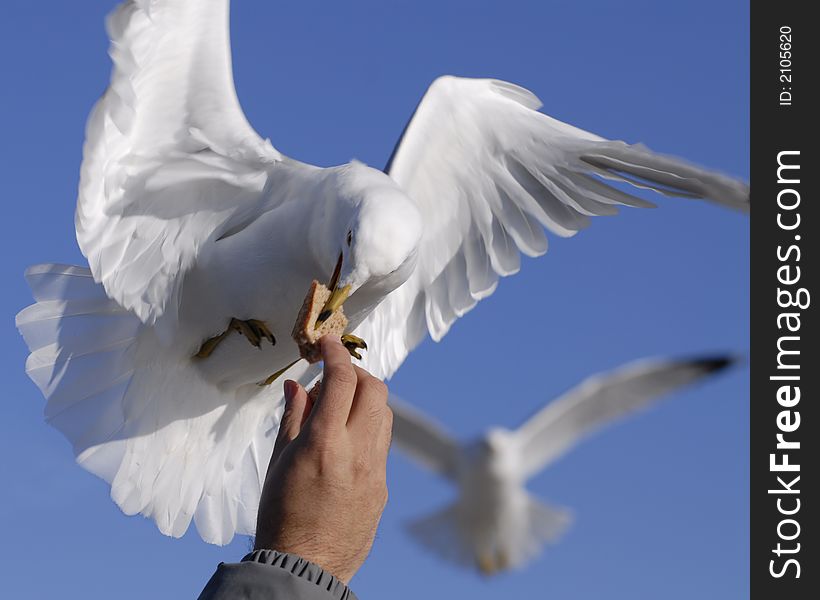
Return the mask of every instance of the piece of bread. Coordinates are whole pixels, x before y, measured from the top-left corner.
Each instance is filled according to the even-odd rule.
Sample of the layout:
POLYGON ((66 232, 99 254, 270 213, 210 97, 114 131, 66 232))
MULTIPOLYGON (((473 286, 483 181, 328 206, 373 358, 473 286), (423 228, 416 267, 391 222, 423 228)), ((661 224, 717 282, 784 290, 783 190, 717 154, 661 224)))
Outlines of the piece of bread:
POLYGON ((318 316, 331 294, 330 290, 318 281, 314 280, 303 303, 293 328, 292 337, 299 347, 301 357, 312 363, 321 361, 321 353, 318 341, 325 335, 333 335, 339 337, 343 334, 348 324, 348 321, 341 306, 325 321, 317 328, 315 327, 318 316))

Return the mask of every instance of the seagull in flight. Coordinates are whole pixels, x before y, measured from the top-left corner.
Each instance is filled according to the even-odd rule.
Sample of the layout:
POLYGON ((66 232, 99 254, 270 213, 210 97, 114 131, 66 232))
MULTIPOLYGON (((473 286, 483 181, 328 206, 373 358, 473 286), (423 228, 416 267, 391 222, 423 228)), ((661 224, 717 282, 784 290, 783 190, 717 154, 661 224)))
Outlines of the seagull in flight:
POLYGON ((17 324, 31 352, 25 369, 47 399, 44 417, 70 440, 79 465, 109 482, 112 498, 126 514, 150 517, 164 534, 181 537, 193 521, 204 540, 222 545, 236 533, 253 534, 260 493, 282 409, 284 376, 310 386, 321 370, 301 360, 290 333, 311 281, 326 282, 331 291, 319 319, 343 308, 350 323, 343 340, 354 356, 370 344, 361 364, 378 377, 389 378, 423 338, 442 339, 455 320, 496 289, 499 278, 519 271, 520 255, 539 256, 547 251, 546 231, 567 238, 587 226, 593 216, 616 214, 619 206, 646 207, 652 204, 610 184, 626 182, 664 195, 706 199, 741 211, 749 208, 747 184, 623 142, 609 141, 540 113, 538 97, 522 87, 499 80, 440 77, 427 90, 383 170, 355 162, 323 169, 285 156, 252 128, 241 109, 233 83, 229 30, 229 0, 128 0, 117 6, 107 21, 113 67, 109 86, 88 119, 75 218, 76 237, 89 267, 54 264, 35 265, 26 272, 36 303, 17 314, 17 324))
POLYGON ((416 462, 440 475, 458 487, 459 497, 454 503, 431 515, 409 524, 409 532, 418 541, 444 558, 465 566, 474 566, 487 575, 521 566, 540 552, 545 543, 557 541, 571 522, 569 510, 547 505, 531 496, 524 487, 527 481, 556 461, 585 437, 613 422, 650 405, 675 390, 723 370, 734 362, 730 357, 719 356, 682 360, 647 359, 629 364, 612 371, 594 375, 545 406, 515 431, 493 427, 482 437, 469 443, 459 443, 439 426, 393 395, 390 402, 394 415, 393 444, 416 462))

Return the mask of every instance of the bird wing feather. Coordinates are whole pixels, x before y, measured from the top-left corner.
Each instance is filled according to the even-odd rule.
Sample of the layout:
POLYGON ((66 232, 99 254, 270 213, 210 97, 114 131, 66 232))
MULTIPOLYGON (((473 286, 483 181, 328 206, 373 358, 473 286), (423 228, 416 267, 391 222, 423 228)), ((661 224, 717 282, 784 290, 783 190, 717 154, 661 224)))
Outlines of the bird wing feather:
POLYGON ((393 412, 393 443, 411 458, 435 472, 449 478, 455 478, 460 449, 458 443, 438 425, 392 394, 390 398, 390 405, 393 412))
POLYGON ((229 31, 229 0, 128 0, 115 9, 107 20, 113 68, 109 87, 93 109, 87 127, 75 223, 78 242, 97 281, 102 282, 108 295, 150 325, 164 315, 174 317, 181 276, 195 261, 200 247, 220 230, 237 210, 244 210, 258 201, 267 181, 267 171, 283 157, 254 131, 240 108, 233 83, 229 31))
MULTIPOLYGON (((94 282, 89 269, 64 265, 39 265, 29 268, 25 274, 37 302, 21 311, 15 321, 31 351, 25 370, 47 399, 44 418, 68 438, 79 465, 111 484, 111 497, 127 515, 141 514, 154 520, 162 533, 178 537, 185 533, 193 519, 202 538, 210 543, 227 544, 236 533, 254 534, 258 505, 283 407, 283 378, 268 387, 250 384, 231 390, 207 384, 193 363, 152 342, 152 332, 134 315, 106 296, 102 286, 94 282), (141 354, 155 357, 151 364, 139 364, 141 354)), ((321 365, 299 361, 284 374, 308 388, 321 374, 321 365)))
POLYGON ((648 406, 670 392, 723 369, 733 362, 727 357, 706 357, 690 360, 643 360, 628 364, 613 371, 594 375, 545 406, 517 430, 515 434, 521 449, 522 469, 526 476, 533 475, 568 451, 582 438, 616 419, 648 406))
POLYGON ((536 257, 547 252, 545 228, 557 236, 570 237, 588 225, 592 216, 614 215, 619 205, 645 207, 653 205, 606 182, 627 183, 667 195, 704 198, 741 210, 748 209, 749 189, 744 183, 652 152, 642 146, 609 141, 538 112, 542 102, 528 90, 506 82, 484 79, 467 79, 448 76, 435 80, 418 106, 388 164, 387 171, 416 204, 422 216, 424 231, 418 252, 416 269, 408 281, 386 298, 357 331, 374 348, 364 360, 369 371, 389 378, 408 355, 428 334, 437 342, 445 335, 453 323, 496 289, 499 278, 519 271, 521 254, 536 257))

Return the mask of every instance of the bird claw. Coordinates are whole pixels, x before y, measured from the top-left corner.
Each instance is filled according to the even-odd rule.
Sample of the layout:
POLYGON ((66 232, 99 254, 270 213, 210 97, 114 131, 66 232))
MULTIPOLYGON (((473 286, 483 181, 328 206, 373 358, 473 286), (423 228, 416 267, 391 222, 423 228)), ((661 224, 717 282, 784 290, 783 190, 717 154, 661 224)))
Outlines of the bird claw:
MULTIPOLYGON (((350 334, 345 334, 341 336, 342 342, 352 356, 360 360, 363 358, 357 350, 361 349, 367 350, 367 345, 365 341, 357 336, 350 334)), ((257 384, 260 386, 269 386, 280 377, 289 369, 298 362, 298 359, 276 372, 263 381, 257 384)))
POLYGON ((239 332, 247 338, 251 344, 260 349, 262 339, 267 339, 273 346, 276 343, 275 338, 264 322, 256 319, 240 320, 233 318, 228 328, 239 332))
POLYGON ((483 575, 488 576, 494 574, 497 570, 495 559, 491 554, 483 553, 476 556, 476 562, 479 569, 483 575))
POLYGON ((209 357, 220 343, 226 337, 230 330, 226 330, 226 331, 203 342, 199 350, 195 355, 195 358, 204 359, 209 357))
POLYGON ((360 349, 367 350, 367 343, 361 338, 352 334, 343 334, 341 337, 342 344, 346 347, 349 353, 358 360, 362 359, 361 354, 357 351, 360 349))
POLYGON ((509 554, 504 549, 500 549, 494 552, 483 552, 476 555, 476 564, 481 573, 486 576, 490 576, 502 571, 509 569, 511 565, 509 554))
POLYGON ((503 549, 498 551, 497 556, 497 570, 502 571, 509 569, 511 565, 509 554, 503 549))
POLYGON ((262 339, 267 339, 272 345, 276 344, 275 337, 264 322, 256 319, 242 320, 232 318, 226 331, 205 341, 201 346, 195 357, 201 359, 208 358, 231 331, 236 331, 245 336, 251 344, 260 349, 262 339))

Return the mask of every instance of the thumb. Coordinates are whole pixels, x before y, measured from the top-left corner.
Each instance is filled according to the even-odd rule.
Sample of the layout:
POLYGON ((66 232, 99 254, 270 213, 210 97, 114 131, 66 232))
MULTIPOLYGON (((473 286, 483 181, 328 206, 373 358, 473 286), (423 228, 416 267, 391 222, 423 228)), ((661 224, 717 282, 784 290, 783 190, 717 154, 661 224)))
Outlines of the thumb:
POLYGON ((298 382, 291 380, 284 381, 285 405, 284 412, 281 419, 272 457, 271 464, 275 462, 287 445, 297 437, 307 416, 308 406, 308 397, 306 391, 298 382))

